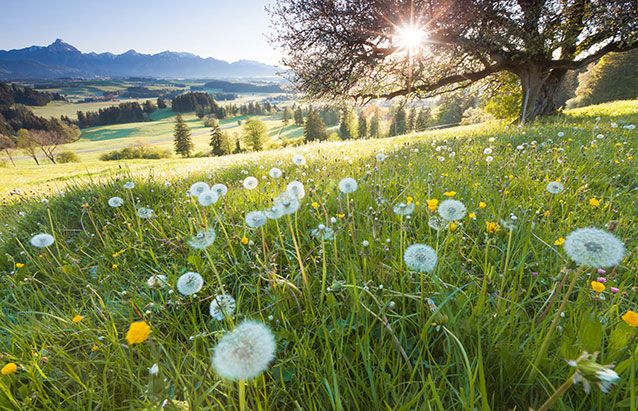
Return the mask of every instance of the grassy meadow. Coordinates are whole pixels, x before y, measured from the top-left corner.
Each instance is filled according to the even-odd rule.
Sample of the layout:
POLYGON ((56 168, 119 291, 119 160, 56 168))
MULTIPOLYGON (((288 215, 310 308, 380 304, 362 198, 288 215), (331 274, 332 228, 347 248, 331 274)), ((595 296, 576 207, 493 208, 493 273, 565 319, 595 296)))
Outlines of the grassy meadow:
MULTIPOLYGON (((638 195, 636 155, 638 140, 638 100, 572 110, 519 128, 495 124, 476 125, 384 139, 320 143, 223 157, 99 164, 91 160, 78 164, 28 168, 24 180, 9 167, 1 169, 3 187, 24 185, 20 194, 7 195, 0 208, 0 321, 0 368, 12 363, 0 377, 0 409, 271 410, 514 410, 539 409, 555 392, 563 393, 552 406, 554 410, 597 409, 638 410, 638 325, 621 317, 638 309, 638 195), (246 319, 264 322, 276 336, 276 356, 264 373, 244 384, 222 378, 210 359, 223 335, 246 319), (620 264, 600 270, 575 266, 561 244, 573 230, 586 227, 608 229, 624 243, 625 255, 620 264), (576 368, 567 363, 585 352, 598 352, 597 364, 614 364, 619 377, 606 395, 595 384, 586 395, 582 383, 570 385, 576 368), (247 212, 269 209, 291 181, 300 181, 305 189, 298 210, 253 229, 247 212), (213 205, 203 206, 187 193, 193 182, 224 183, 229 191, 213 205), (432 270, 416 271, 404 251, 413 244, 426 244, 437 253, 432 270), (456 221, 439 222, 439 208, 447 198, 463 202, 467 212, 456 221), (220 294, 228 294, 236 301, 235 311, 218 319, 211 316, 211 302, 220 294), (176 281, 188 271, 201 274, 204 286, 194 294, 183 295, 176 281), (150 326, 150 334, 134 345, 126 336, 131 324, 142 321, 150 326), (211 229, 217 234, 211 246, 200 249, 188 245, 195 234, 211 229), (50 233, 56 241, 43 249, 29 244, 37 233, 50 233), (359 185, 354 192, 343 193, 338 183, 349 176, 359 185), (565 190, 552 195, 545 186, 560 181, 565 190), (247 190, 243 183, 249 175, 257 179, 257 188, 247 190), (107 204, 115 195, 124 201, 119 208, 107 204), (283 170, 280 179, 269 176, 273 166, 283 170), (291 161, 296 154, 304 157, 305 165, 291 161)), ((123 124, 118 138, 94 138, 93 145, 129 139, 123 124)), ((161 124, 152 139, 171 134, 171 124, 161 124)), ((77 144, 90 145, 90 129, 77 144)))

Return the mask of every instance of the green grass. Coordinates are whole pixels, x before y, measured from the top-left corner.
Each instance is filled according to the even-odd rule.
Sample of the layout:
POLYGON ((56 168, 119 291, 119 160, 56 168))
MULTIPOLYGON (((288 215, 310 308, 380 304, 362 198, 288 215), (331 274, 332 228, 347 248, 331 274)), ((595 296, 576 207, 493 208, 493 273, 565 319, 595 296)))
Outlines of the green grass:
POLYGON ((238 384, 221 379, 209 365, 213 348, 224 332, 246 317, 267 323, 277 338, 276 358, 266 372, 247 384, 247 409, 502 410, 539 408, 575 370, 564 361, 576 358, 583 350, 600 351, 598 363, 615 363, 620 379, 606 396, 595 385, 587 396, 580 385, 569 388, 552 409, 638 409, 636 330, 625 324, 620 316, 637 307, 635 272, 638 268, 636 173, 636 131, 622 127, 638 120, 638 102, 623 102, 571 112, 521 128, 494 125, 470 126, 380 140, 326 143, 218 158, 136 163, 92 183, 77 181, 42 203, 40 197, 11 196, 0 208, 0 296, 1 361, 17 363, 18 372, 1 378, 0 406, 9 409, 154 409, 167 398, 194 409, 235 410, 238 406, 238 384), (603 274, 588 269, 582 272, 545 354, 539 350, 566 290, 564 268, 575 268, 555 240, 586 226, 609 227, 625 242, 626 255, 621 264, 603 274), (293 180, 304 182, 306 194, 297 213, 252 230, 243 223, 246 212, 264 209, 293 180), (465 216, 453 230, 434 231, 427 222, 437 212, 428 209, 427 200, 443 200, 452 193, 475 217, 465 216), (437 251, 438 261, 432 274, 408 271, 401 255, 413 243, 429 244, 437 251), (230 192, 220 202, 206 209, 184 194, 195 181, 227 183, 230 192), (237 315, 230 321, 215 321, 208 315, 210 297, 223 289, 237 300, 237 315), (188 270, 202 274, 205 287, 193 297, 180 296, 174 288, 178 277, 188 270), (146 320, 152 331, 147 342, 129 347, 124 335, 132 321, 146 320), (217 231, 215 243, 205 251, 190 249, 185 240, 207 226, 217 231), (44 250, 29 245, 33 233, 53 233, 57 242, 44 250), (396 215, 391 206, 409 199, 418 204, 410 219, 396 215), (347 175, 356 179, 360 187, 352 194, 341 194, 336 185, 347 175), (311 234, 320 223, 334 229, 334 239, 322 241, 311 234), (167 288, 150 289, 145 280, 154 274, 167 276, 167 288), (560 178, 566 191, 553 196, 545 190, 546 183, 560 178), (605 292, 595 293, 589 283, 602 274, 607 280, 605 292), (251 192, 241 187, 247 175, 258 177, 259 187, 251 192), (136 208, 151 207, 156 215, 147 221, 137 218, 136 208), (122 208, 110 208, 106 201, 115 194, 126 200, 122 208), (296 153, 305 155, 308 167, 293 166, 290 158, 296 153), (268 170, 275 165, 285 172, 280 181, 268 177, 268 170), (501 230, 489 235, 486 222, 498 223, 501 230), (381 163, 373 158, 381 149, 389 157, 381 163), (160 375, 150 376, 147 369, 157 363, 160 375), (130 192, 122 187, 127 180, 137 184, 130 192), (503 226, 515 214, 515 228, 503 226), (76 314, 85 317, 78 324, 71 321, 76 314), (591 197, 600 200, 600 206, 589 205, 591 197), (494 161, 486 162, 488 146, 494 161))

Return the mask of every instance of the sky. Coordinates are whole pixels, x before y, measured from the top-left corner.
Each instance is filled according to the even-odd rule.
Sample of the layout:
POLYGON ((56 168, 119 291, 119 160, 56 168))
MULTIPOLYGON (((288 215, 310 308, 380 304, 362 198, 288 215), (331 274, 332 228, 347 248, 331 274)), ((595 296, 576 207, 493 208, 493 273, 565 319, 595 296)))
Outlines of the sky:
POLYGON ((110 52, 118 54, 134 49, 139 53, 153 54, 167 50, 181 52, 188 52, 205 57, 212 57, 232 62, 242 59, 254 60, 270 64, 277 64, 282 57, 267 41, 265 35, 270 32, 270 19, 263 7, 275 0, 109 0, 105 1, 87 0, 0 0, 0 11, 3 17, 0 27, 0 49, 5 50, 28 47, 33 45, 46 46, 60 38, 84 52, 110 52))

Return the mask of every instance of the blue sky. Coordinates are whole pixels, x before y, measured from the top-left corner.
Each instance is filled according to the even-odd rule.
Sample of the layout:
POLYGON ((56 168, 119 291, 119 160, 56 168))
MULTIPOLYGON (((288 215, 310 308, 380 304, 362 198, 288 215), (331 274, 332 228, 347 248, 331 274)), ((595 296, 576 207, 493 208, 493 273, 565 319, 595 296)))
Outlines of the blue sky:
POLYGON ((250 59, 272 64, 279 62, 279 55, 267 42, 264 35, 269 32, 269 17, 263 7, 274 0, 125 0, 108 0, 104 1, 86 0, 0 0, 0 10, 3 17, 0 27, 0 50, 28 47, 32 45, 47 45, 59 38, 85 52, 106 52, 121 53, 131 49, 144 53, 155 53, 167 50, 189 52, 205 57, 213 57, 231 61, 250 59))

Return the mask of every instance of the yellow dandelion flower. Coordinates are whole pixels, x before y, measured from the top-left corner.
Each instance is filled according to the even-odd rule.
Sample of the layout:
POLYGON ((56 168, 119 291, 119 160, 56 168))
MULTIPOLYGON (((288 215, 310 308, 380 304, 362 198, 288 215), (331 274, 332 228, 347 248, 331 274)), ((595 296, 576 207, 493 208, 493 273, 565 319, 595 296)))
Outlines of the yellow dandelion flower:
POLYGON ((458 225, 457 223, 453 222, 451 224, 450 222, 448 229, 449 227, 449 231, 455 231, 457 229, 458 225))
POLYGON ((558 246, 562 246, 564 244, 565 240, 564 238, 560 237, 560 238, 554 241, 554 245, 558 246))
POLYGON ((130 326, 128 331, 126 335, 126 339, 130 345, 144 342, 148 337, 150 333, 150 328, 145 321, 136 321, 138 322, 133 322, 130 326))
POLYGON ((23 263, 16 263, 16 267, 19 268, 25 267, 24 266, 25 264, 23 263))
POLYGON ((72 320, 74 323, 78 323, 82 321, 84 317, 79 315, 75 315, 77 316, 74 316, 72 320))
POLYGON ((629 326, 634 327, 638 327, 638 313, 637 313, 633 311, 629 311, 623 315, 622 318, 629 326))
POLYGON ((420 204, 419 200, 418 202, 417 200, 415 203, 416 206, 419 206, 420 204))
POLYGON ((481 208, 481 209, 486 207, 488 205, 484 202, 480 202, 479 204, 479 208, 481 208))
POLYGON ((317 209, 319 205, 318 204, 317 202, 312 202, 311 206, 316 209, 317 209))
POLYGON ((591 198, 590 200, 589 198, 589 203, 591 206, 598 207, 600 204, 599 200, 598 200, 595 198, 591 198))
POLYGON ((560 183, 562 180, 560 177, 555 180, 555 181, 560 183))
POLYGON ((13 373, 17 371, 17 365, 14 363, 7 363, 0 371, 0 373, 3 375, 8 375, 13 373))
POLYGON ((486 231, 491 234, 493 234, 499 231, 500 229, 500 225, 495 222, 486 222, 486 231))
POLYGON ((592 289, 597 292, 603 292, 605 289, 606 288, 604 284, 600 282, 596 281, 592 281, 591 284, 592 289))
POLYGON ((409 196, 407 198, 407 203, 409 204, 413 202, 413 198, 409 196))
POLYGON ((445 192, 444 195, 448 197, 452 197, 456 195, 458 193, 454 191, 448 191, 450 192, 445 192))
POLYGON ((99 347, 96 345, 95 344, 92 348, 92 350, 93 352, 99 350, 99 347))
POLYGON ((426 201, 428 205, 428 208, 433 211, 437 209, 439 201, 436 199, 431 199, 426 201))
POLYGON ((475 219, 476 218, 476 214, 474 213, 469 213, 468 215, 471 219, 475 219))
POLYGON ((247 237, 243 237, 241 240, 241 243, 245 245, 248 244, 249 241, 247 237))
POLYGON ((411 167, 412 165, 412 163, 408 163, 408 167, 411 167))
POLYGON ((337 214, 335 215, 339 218, 344 218, 345 216, 345 214, 337 214))
POLYGON ((114 269, 118 267, 118 265, 117 264, 113 264, 112 267, 112 269, 114 269))

